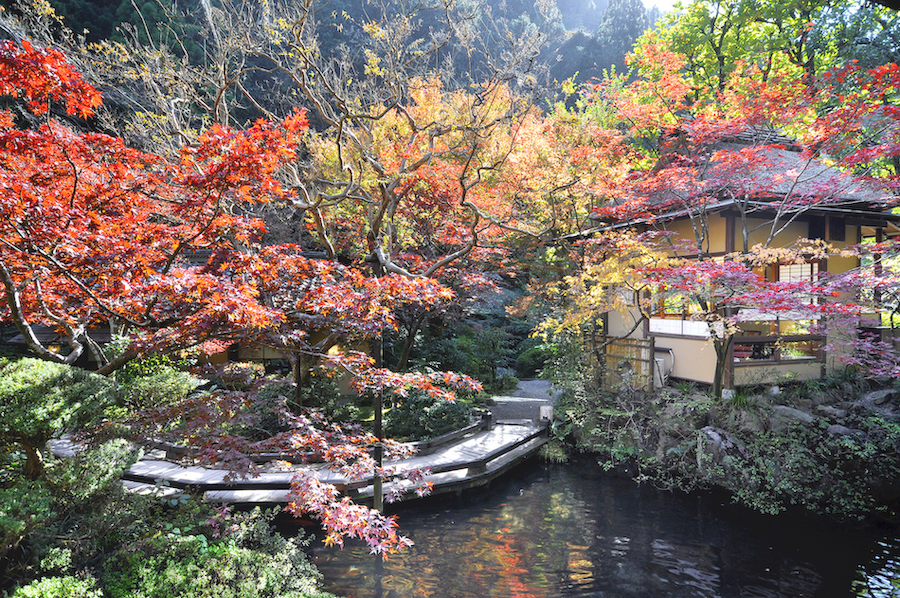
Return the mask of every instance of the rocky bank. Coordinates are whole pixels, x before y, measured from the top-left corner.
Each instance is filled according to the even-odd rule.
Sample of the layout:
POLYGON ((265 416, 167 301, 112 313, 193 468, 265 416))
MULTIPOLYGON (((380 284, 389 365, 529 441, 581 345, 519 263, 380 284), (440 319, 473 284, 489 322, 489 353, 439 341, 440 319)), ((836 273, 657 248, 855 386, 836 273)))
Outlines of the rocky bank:
POLYGON ((717 485, 730 491, 737 500, 766 513, 775 513, 797 506, 843 519, 863 518, 871 515, 895 520, 900 512, 900 388, 889 387, 873 388, 856 380, 833 383, 801 383, 744 390, 725 400, 716 400, 691 386, 667 387, 650 396, 632 392, 577 399, 562 397, 557 403, 557 436, 566 438, 580 450, 597 452, 604 467, 660 486, 690 490, 717 485))

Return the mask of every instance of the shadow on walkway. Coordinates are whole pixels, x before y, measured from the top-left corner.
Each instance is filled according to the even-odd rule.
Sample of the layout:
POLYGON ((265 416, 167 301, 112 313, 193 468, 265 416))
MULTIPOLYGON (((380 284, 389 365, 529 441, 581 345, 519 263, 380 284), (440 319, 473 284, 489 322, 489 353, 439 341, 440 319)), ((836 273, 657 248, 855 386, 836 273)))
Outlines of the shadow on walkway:
POLYGON ((540 407, 554 405, 559 392, 553 389, 549 381, 537 379, 520 380, 516 390, 512 394, 492 397, 495 404, 490 407, 495 420, 516 420, 523 419, 538 420, 540 416, 540 407))

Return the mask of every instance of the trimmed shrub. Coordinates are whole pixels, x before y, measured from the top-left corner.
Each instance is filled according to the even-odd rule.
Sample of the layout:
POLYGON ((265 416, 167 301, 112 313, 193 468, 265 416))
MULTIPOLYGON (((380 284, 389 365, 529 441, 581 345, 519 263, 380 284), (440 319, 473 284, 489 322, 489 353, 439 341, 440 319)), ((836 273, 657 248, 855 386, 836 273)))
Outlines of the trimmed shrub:
POLYGON ((123 387, 122 405, 133 410, 168 406, 182 400, 192 391, 204 382, 192 374, 164 366, 158 370, 146 375, 134 377, 123 387))
POLYGON ((99 494, 104 493, 114 484, 119 484, 123 472, 136 462, 141 455, 141 451, 122 439, 115 439, 82 451, 71 457, 53 462, 48 468, 47 476, 55 495, 67 504, 76 506, 80 503, 89 502, 99 494))
POLYGON ((533 378, 538 376, 548 360, 553 356, 552 350, 544 344, 527 348, 517 357, 515 366, 517 375, 521 378, 533 378))
POLYGON ((49 577, 33 582, 26 586, 19 588, 12 594, 12 598, 102 598, 102 592, 96 588, 96 579, 90 578, 82 579, 70 576, 64 577, 49 577))
POLYGON ((252 513, 235 517, 233 534, 221 541, 211 541, 201 534, 183 535, 177 530, 143 541, 118 558, 110 560, 111 570, 107 579, 106 589, 110 598, 254 598, 333 598, 318 589, 320 575, 308 561, 303 550, 305 542, 294 539, 285 539, 272 531, 269 524, 273 514, 262 514, 256 509, 252 513))
POLYGON ((26 472, 29 477, 36 478, 44 474, 40 451, 49 440, 59 437, 68 430, 84 426, 102 416, 104 408, 115 403, 118 392, 115 382, 106 378, 74 367, 28 358, 13 361, 0 360, 0 446, 18 445, 27 453, 26 472))
POLYGON ((386 436, 405 441, 421 440, 438 436, 466 426, 470 423, 471 407, 461 400, 451 401, 434 397, 424 391, 412 391, 405 397, 394 396, 395 405, 384 417, 384 431, 386 436))

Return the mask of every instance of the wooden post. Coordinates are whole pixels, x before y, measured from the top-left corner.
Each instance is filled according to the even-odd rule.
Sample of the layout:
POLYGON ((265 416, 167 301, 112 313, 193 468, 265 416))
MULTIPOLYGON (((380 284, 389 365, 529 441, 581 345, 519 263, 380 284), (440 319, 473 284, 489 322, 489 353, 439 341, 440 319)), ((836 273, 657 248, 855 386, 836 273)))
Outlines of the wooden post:
POLYGON ((493 429, 493 413, 489 410, 484 410, 482 413, 482 419, 484 423, 484 428, 487 432, 493 429))
MULTIPOLYGON (((380 469, 383 464, 383 400, 383 391, 379 391, 374 402, 374 434, 376 438, 376 445, 374 449, 374 456, 376 468, 380 469)), ((373 484, 373 506, 377 511, 382 512, 384 507, 383 498, 383 482, 382 478, 376 470, 374 477, 373 484)), ((376 367, 380 368, 384 366, 382 356, 383 342, 380 336, 375 343, 376 350, 375 351, 376 367)))

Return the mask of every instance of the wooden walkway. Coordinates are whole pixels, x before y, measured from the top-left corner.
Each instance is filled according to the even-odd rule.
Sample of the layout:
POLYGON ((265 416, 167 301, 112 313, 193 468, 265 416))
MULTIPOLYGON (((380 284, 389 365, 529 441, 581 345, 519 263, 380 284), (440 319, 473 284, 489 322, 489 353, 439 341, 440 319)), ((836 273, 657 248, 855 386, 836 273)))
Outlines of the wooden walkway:
MULTIPOLYGON (((427 448, 414 457, 384 464, 396 470, 417 469, 431 471, 424 479, 433 483, 432 495, 453 492, 484 485, 536 453, 547 440, 547 423, 529 420, 498 421, 484 430, 476 426, 465 436, 436 448, 427 448)), ((285 471, 264 471, 254 478, 228 482, 226 470, 196 466, 184 466, 165 459, 163 451, 152 451, 124 474, 123 482, 135 491, 178 492, 187 488, 203 492, 207 500, 214 502, 262 504, 286 504, 292 476, 300 467, 313 469, 322 481, 335 484, 344 492, 359 501, 371 500, 373 492, 372 479, 348 480, 319 463, 296 466, 285 471)), ((415 496, 415 492, 404 495, 404 501, 415 496)))

